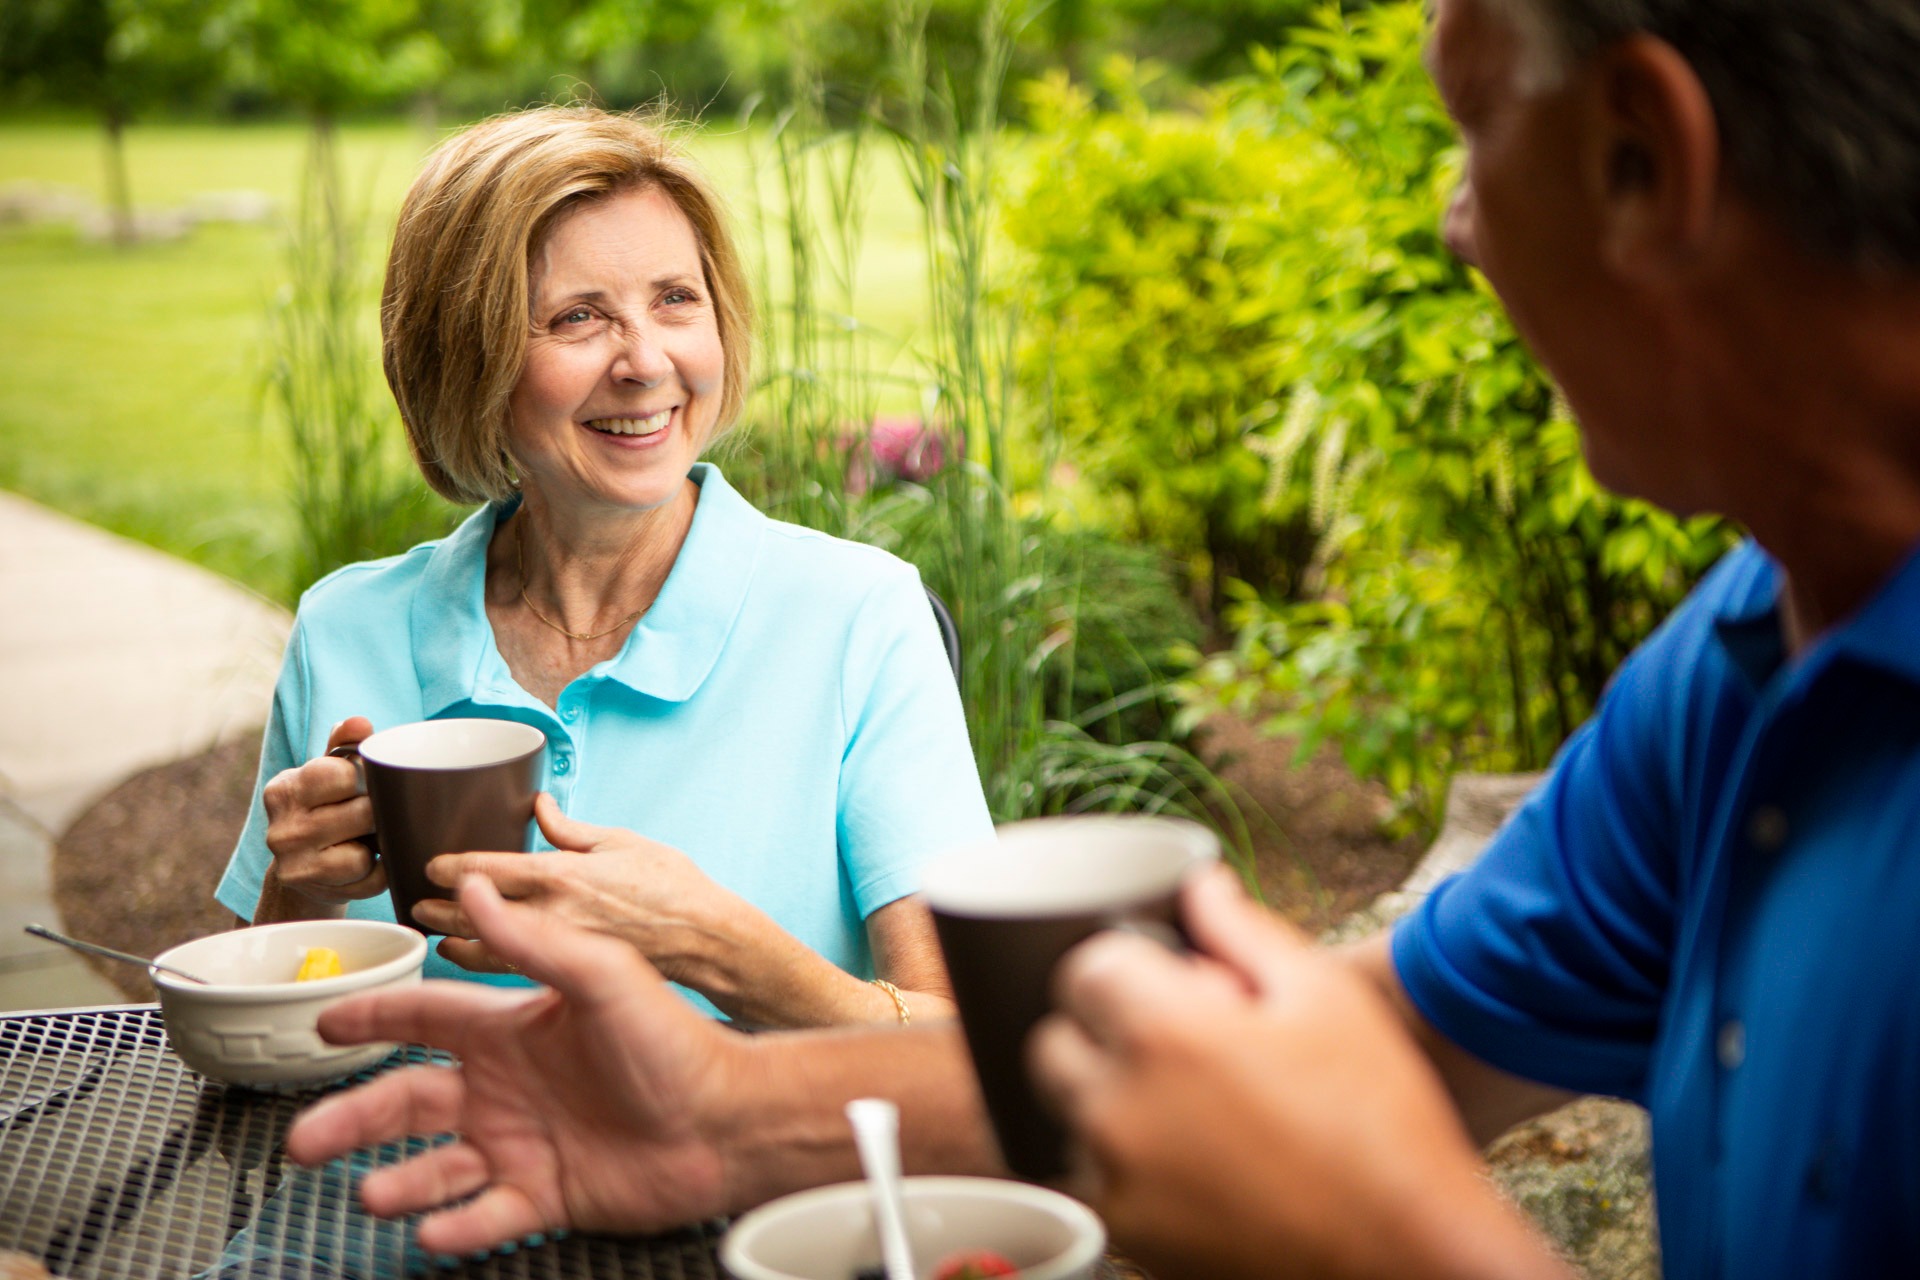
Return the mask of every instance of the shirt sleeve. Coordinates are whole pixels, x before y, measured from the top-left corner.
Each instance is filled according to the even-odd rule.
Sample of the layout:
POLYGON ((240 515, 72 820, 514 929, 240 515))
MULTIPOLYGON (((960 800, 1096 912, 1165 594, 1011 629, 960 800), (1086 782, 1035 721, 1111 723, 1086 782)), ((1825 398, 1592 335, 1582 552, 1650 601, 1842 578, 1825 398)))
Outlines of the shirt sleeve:
POLYGON ((266 783, 280 772, 304 761, 310 716, 310 695, 305 658, 305 632, 300 619, 296 617, 278 678, 263 739, 259 767, 245 825, 215 894, 216 899, 246 922, 253 919, 271 856, 265 842, 267 823, 262 796, 266 783))
POLYGON ((1391 947, 1396 971, 1416 1007, 1443 1035, 1479 1058, 1512 1074, 1564 1088, 1641 1100, 1668 975, 1675 929, 1681 781, 1685 772, 1689 685, 1704 627, 1676 616, 1621 668, 1592 720, 1567 742, 1545 783, 1499 832, 1475 866, 1442 884, 1395 929, 1391 947))
POLYGON ((988 838, 993 830, 968 735, 959 693, 926 592, 911 565, 885 575, 861 604, 851 625, 842 678, 843 715, 847 730, 837 814, 838 842, 860 917, 919 889, 919 869, 929 857, 956 845, 988 838))

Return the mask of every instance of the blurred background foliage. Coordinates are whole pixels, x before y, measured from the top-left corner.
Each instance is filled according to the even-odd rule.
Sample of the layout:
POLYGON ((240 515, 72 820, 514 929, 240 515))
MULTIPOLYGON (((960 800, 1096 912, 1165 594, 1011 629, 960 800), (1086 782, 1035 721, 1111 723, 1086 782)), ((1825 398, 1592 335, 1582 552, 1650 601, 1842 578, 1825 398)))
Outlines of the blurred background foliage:
POLYGON ((335 564, 397 550, 456 519, 409 470, 376 360, 376 270, 398 193, 420 155, 446 128, 527 102, 584 98, 619 107, 665 99, 702 126, 689 136, 744 214, 767 320, 748 420, 721 451, 729 475, 772 514, 887 546, 916 563, 961 619, 967 710, 995 812, 1004 818, 1081 808, 1158 808, 1204 816, 1247 847, 1234 801, 1187 747, 1197 723, 1230 710, 1388 785, 1402 826, 1430 829, 1454 770, 1539 768, 1592 707, 1618 661, 1688 589, 1734 535, 1713 521, 1681 522, 1599 491, 1581 462, 1577 428, 1480 279, 1445 252, 1438 221, 1459 166, 1453 134, 1419 65, 1425 15, 1416 0, 1343 5, 1296 0, 1062 0, 1032 8, 979 0, 9 0, 0 7, 0 179, 76 171, 70 122, 84 112, 101 126, 108 248, 32 222, 0 227, 0 271, 23 306, 1 324, 0 482, 199 560, 288 601, 335 564), (193 187, 213 135, 289 198, 276 224, 186 244, 142 231, 149 189, 193 187), (115 346, 147 382, 137 393, 48 359, 115 346), (153 124, 147 165, 126 153, 131 126, 153 124), (268 428, 242 441, 215 428, 239 415, 268 428), (73 431, 69 417, 138 432, 73 431))

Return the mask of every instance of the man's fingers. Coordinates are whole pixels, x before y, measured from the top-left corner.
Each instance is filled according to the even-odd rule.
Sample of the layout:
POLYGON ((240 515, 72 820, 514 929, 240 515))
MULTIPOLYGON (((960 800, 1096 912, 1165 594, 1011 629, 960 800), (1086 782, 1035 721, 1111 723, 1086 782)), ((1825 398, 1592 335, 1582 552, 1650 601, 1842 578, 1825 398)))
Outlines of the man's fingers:
POLYGON ((396 1165, 369 1172, 360 1182, 360 1201, 377 1216, 388 1218, 435 1209, 476 1192, 487 1185, 492 1175, 486 1159, 478 1149, 460 1140, 435 1147, 396 1165))
POLYGON ((1109 932, 1100 934, 1070 951, 1057 968, 1053 982, 1056 1006, 1079 1022, 1094 1039, 1107 1046, 1125 1042, 1133 1026, 1155 1020, 1170 1011, 1189 1013, 1204 1002, 1244 1000, 1245 994, 1202 957, 1181 956, 1141 936, 1109 932))
POLYGON ((386 1041, 423 1044, 459 1053, 473 1033, 476 1021, 539 995, 460 981, 432 981, 405 988, 382 991, 345 999, 321 1012, 317 1026, 323 1038, 336 1045, 386 1041))
POLYGON ((478 936, 496 955, 528 977, 554 988, 574 1000, 594 1005, 628 997, 650 986, 664 991, 665 981, 631 946, 612 937, 568 924, 554 913, 508 902, 485 876, 471 876, 460 882, 459 899, 478 936))
POLYGON ((415 1135, 449 1131, 457 1123, 465 1088, 456 1068, 434 1066, 416 1066, 385 1073, 369 1083, 325 1099, 299 1114, 284 1140, 288 1155, 298 1164, 313 1166, 355 1150, 415 1135))
POLYGON ((1183 888, 1183 919, 1198 949, 1240 975, 1255 992, 1268 993, 1284 987, 1285 975, 1296 962, 1315 953, 1313 945, 1289 924, 1264 909, 1247 896, 1232 872, 1217 866, 1197 875, 1183 888))
POLYGON ((1102 1050, 1080 1025, 1058 1014, 1043 1019, 1030 1036, 1026 1047, 1029 1073, 1039 1093, 1059 1115, 1071 1122, 1090 1089, 1110 1073, 1112 1065, 1102 1050))
POLYGON ((567 1224, 549 1222, 534 1203, 520 1188, 497 1184, 464 1205, 430 1215, 419 1223, 418 1240, 422 1248, 434 1254, 461 1256, 556 1229, 567 1224))
POLYGON ((1071 1194, 1099 1210, 1105 1197, 1106 1181, 1085 1121, 1108 1091, 1116 1064, 1076 1023, 1058 1014, 1043 1019, 1027 1042, 1029 1076, 1042 1099, 1072 1132, 1068 1158, 1069 1170, 1062 1185, 1071 1194))

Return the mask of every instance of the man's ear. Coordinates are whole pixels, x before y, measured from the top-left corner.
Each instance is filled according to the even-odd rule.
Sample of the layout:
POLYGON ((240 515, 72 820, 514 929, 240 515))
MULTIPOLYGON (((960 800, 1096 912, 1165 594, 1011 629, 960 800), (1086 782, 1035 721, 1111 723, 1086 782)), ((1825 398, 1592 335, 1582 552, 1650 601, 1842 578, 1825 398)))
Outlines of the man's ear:
POLYGON ((1597 54, 1590 79, 1588 180, 1602 224, 1601 250, 1610 265, 1625 274, 1663 273, 1695 256, 1712 231, 1720 189, 1720 143, 1716 118, 1703 84, 1688 62, 1664 40, 1638 34, 1620 41, 1597 54))

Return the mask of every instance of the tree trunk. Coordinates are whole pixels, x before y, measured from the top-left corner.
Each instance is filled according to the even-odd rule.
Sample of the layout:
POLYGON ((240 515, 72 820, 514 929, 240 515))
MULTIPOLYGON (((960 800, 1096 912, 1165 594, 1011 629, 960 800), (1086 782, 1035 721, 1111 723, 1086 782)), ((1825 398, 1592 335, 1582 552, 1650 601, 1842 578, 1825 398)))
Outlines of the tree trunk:
POLYGON ((125 156, 124 135, 126 116, 124 110, 117 105, 108 107, 105 118, 106 136, 106 160, 108 199, 113 241, 118 247, 125 248, 136 242, 136 232, 125 156))

